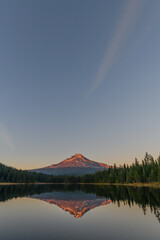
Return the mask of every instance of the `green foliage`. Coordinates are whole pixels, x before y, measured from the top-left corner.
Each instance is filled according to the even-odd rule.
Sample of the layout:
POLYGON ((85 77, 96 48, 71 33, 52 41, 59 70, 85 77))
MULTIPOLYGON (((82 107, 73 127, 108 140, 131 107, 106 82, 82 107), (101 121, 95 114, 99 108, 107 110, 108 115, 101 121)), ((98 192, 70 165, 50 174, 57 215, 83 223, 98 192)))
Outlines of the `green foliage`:
POLYGON ((80 177, 70 176, 56 176, 39 173, 32 172, 24 170, 18 170, 14 168, 6 166, 6 165, 0 163, 0 182, 5 182, 24 183, 33 183, 37 182, 50 183, 68 183, 72 182, 76 183, 80 182, 80 177))
POLYGON ((115 165, 107 170, 101 172, 97 172, 94 174, 88 174, 82 177, 82 182, 89 183, 96 183, 100 182, 113 183, 124 183, 149 182, 160 182, 160 155, 157 160, 154 160, 152 156, 150 154, 146 153, 144 158, 141 164, 139 163, 137 159, 135 159, 135 161, 131 166, 127 166, 124 164, 123 166, 117 167, 115 165))
POLYGON ((159 166, 158 179, 159 183, 160 181, 160 166, 159 166))

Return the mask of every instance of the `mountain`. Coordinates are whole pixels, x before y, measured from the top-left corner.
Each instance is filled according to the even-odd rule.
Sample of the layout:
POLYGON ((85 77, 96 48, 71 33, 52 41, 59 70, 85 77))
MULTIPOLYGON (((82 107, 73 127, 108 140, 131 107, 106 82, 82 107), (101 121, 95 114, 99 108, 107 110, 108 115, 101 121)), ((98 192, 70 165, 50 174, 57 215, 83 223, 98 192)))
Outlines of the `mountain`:
POLYGON ((55 164, 42 168, 36 169, 32 169, 31 171, 48 174, 55 175, 70 175, 81 176, 85 174, 92 173, 94 173, 98 171, 103 171, 104 169, 108 169, 109 167, 107 164, 101 163, 96 162, 88 159, 81 154, 78 153, 73 156, 72 156, 57 164, 55 164))
POLYGON ((46 202, 50 204, 53 204, 59 207, 65 211, 70 213, 72 215, 77 218, 81 218, 84 214, 92 209, 93 209, 100 206, 106 205, 112 202, 110 201, 112 200, 102 197, 98 197, 94 194, 86 194, 80 191, 81 192, 75 192, 57 193, 59 192, 46 193, 38 195, 34 195, 29 198, 41 200, 46 202))

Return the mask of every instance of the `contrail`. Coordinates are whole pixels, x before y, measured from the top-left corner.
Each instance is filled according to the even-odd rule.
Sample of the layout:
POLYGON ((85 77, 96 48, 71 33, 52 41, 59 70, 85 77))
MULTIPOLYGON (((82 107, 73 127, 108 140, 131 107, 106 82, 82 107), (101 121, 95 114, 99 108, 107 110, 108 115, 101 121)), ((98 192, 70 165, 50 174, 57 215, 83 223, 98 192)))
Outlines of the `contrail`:
POLYGON ((15 146, 13 141, 8 131, 5 126, 1 123, 0 124, 0 142, 7 146, 11 151, 15 150, 15 146))
POLYGON ((116 57, 126 39, 129 32, 135 22, 140 9, 143 1, 141 0, 128 0, 125 6, 124 5, 124 10, 116 26, 113 36, 110 41, 107 47, 107 49, 99 69, 94 80, 92 85, 89 91, 89 95, 93 93, 104 79, 108 73, 113 64, 116 59, 116 57))

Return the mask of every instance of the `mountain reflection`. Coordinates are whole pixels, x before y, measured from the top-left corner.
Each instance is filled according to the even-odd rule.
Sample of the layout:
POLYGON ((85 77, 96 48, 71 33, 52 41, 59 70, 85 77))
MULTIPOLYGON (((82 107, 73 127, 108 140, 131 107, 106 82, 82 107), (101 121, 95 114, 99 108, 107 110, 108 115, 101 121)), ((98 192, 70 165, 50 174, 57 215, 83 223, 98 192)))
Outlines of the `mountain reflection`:
POLYGON ((109 199, 107 199, 103 197, 97 197, 96 194, 87 194, 81 191, 80 191, 73 192, 65 192, 63 193, 59 192, 45 193, 38 195, 34 195, 30 197, 36 199, 37 199, 48 202, 49 204, 53 204, 56 205, 65 211, 68 212, 75 217, 78 218, 82 217, 85 213, 96 207, 109 204, 112 201, 109 199))
POLYGON ((143 210, 143 212, 145 215, 148 209, 155 215, 160 223, 160 189, 152 188, 140 188, 134 187, 116 186, 94 185, 75 185, 77 184, 65 185, 61 184, 61 185, 56 184, 50 185, 31 185, 25 185, 0 186, 0 202, 4 202, 10 199, 21 197, 27 197, 41 200, 56 205, 62 209, 68 212, 77 218, 81 217, 88 211, 97 207, 111 203, 117 204, 120 208, 121 204, 126 205, 133 207, 136 205, 143 210))

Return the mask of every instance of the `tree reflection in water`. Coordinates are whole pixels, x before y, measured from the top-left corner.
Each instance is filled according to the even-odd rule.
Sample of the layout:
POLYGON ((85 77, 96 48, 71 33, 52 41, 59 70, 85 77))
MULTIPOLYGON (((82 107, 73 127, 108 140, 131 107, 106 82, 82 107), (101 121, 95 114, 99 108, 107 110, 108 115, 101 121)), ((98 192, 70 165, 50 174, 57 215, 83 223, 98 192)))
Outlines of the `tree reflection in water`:
POLYGON ((50 203, 55 204, 76 217, 82 217, 84 213, 96 207, 107 204, 111 203, 116 203, 120 208, 121 204, 132 206, 136 205, 143 210, 145 215, 147 211, 147 207, 149 207, 151 211, 156 217, 160 221, 160 189, 142 187, 144 188, 136 187, 115 186, 95 185, 77 185, 73 184, 69 185, 58 184, 48 185, 31 185, 20 185, 0 186, 0 201, 4 202, 11 199, 19 197, 27 197, 40 199, 46 201, 50 203))

